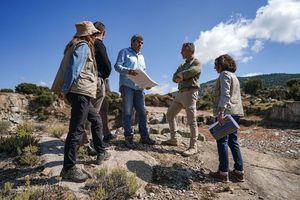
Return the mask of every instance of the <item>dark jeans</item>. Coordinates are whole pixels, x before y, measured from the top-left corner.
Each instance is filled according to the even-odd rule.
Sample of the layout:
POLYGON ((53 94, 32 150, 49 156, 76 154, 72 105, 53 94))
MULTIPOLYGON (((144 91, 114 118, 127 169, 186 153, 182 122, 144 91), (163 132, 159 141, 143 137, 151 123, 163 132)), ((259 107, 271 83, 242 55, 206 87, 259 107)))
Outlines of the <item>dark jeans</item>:
POLYGON ((103 123, 103 132, 104 136, 106 136, 110 134, 110 131, 108 125, 108 115, 109 105, 107 99, 107 98, 106 96, 103 100, 100 111, 100 115, 103 123))
POLYGON ((76 162, 77 149, 82 138, 83 134, 85 131, 84 127, 85 127, 86 120, 90 121, 91 123, 92 136, 95 150, 99 153, 105 152, 105 150, 102 139, 103 138, 102 129, 102 123, 100 115, 96 111, 91 102, 91 97, 85 96, 80 94, 72 93, 67 93, 67 99, 70 103, 72 108, 71 111, 71 117, 69 127, 69 131, 65 142, 64 157, 64 162, 63 167, 67 170, 74 166, 76 162))
MULTIPOLYGON (((234 162, 235 162, 234 167, 234 169, 241 171, 243 170, 243 161, 239 145, 237 135, 238 135, 237 131, 224 137, 218 140, 217 141, 217 145, 219 157, 219 170, 223 172, 228 172, 229 168, 228 150, 228 146, 230 147, 234 162)), ((232 116, 238 124, 239 122, 239 116, 232 115, 232 116)))
POLYGON ((124 135, 126 136, 130 136, 134 133, 133 132, 131 125, 131 120, 133 108, 134 107, 138 114, 138 124, 141 137, 145 138, 149 137, 149 135, 147 127, 147 120, 145 106, 144 94, 143 91, 139 90, 135 90, 129 87, 125 86, 121 86, 120 89, 121 94, 122 98, 122 119, 124 131, 124 135))

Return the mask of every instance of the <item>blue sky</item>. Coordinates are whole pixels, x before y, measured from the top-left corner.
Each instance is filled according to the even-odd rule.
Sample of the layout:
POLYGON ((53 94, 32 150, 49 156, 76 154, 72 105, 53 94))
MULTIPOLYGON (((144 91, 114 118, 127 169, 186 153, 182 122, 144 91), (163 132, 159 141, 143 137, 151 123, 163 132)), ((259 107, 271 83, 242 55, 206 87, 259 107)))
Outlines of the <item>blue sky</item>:
MULTIPOLYGON (((28 0, 24 1, 10 0, 1 0, 0 5, 1 29, 0 67, 1 71, 0 82, 0 88, 14 88, 18 83, 27 82, 50 86, 53 80, 63 55, 63 50, 65 46, 75 33, 75 23, 86 20, 93 21, 100 20, 104 22, 107 28, 107 35, 104 41, 111 61, 114 66, 119 50, 130 45, 130 37, 137 33, 144 35, 144 47, 142 51, 145 57, 148 74, 160 84, 150 92, 165 93, 176 88, 171 79, 172 75, 182 61, 180 53, 182 42, 195 42, 197 51, 196 55, 203 62, 200 82, 202 83, 216 78, 218 74, 214 71, 212 59, 223 53, 229 53, 236 58, 238 66, 237 76, 247 76, 253 74, 265 74, 278 72, 293 73, 300 73, 300 0, 294 0, 200 0, 128 0, 124 1, 114 0, 105 1, 95 0, 80 1, 76 0, 28 0)), ((110 81, 113 90, 118 91, 118 74, 113 69, 110 81)))

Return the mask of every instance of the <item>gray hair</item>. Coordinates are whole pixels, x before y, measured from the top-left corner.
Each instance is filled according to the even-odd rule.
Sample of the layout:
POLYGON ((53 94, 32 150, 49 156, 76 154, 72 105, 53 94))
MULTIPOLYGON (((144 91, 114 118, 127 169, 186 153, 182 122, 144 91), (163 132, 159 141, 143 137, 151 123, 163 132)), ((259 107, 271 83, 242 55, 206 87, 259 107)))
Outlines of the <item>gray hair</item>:
POLYGON ((195 45, 192 43, 184 43, 182 46, 182 48, 188 49, 190 52, 194 53, 195 51, 195 45))
POLYGON ((131 43, 136 41, 138 39, 144 40, 143 36, 138 34, 134 35, 131 37, 131 43))

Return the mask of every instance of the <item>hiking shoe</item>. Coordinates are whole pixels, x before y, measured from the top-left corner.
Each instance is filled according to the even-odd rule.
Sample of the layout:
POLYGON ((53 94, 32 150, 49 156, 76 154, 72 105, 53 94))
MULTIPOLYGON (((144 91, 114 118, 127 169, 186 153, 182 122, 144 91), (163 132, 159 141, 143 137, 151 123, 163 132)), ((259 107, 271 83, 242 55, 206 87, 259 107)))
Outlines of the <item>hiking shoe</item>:
POLYGON ((134 149, 135 147, 135 145, 133 141, 133 136, 126 136, 125 139, 125 146, 130 149, 134 149))
POLYGON ((189 147, 187 150, 182 153, 183 156, 188 157, 197 153, 198 152, 197 147, 189 147))
POLYGON ((102 152, 104 153, 99 153, 97 156, 96 161, 95 161, 97 165, 99 165, 103 163, 103 161, 108 160, 110 158, 111 154, 106 151, 102 152))
POLYGON ((141 137, 140 142, 140 143, 144 144, 153 145, 157 142, 149 137, 141 137))
POLYGON ((115 134, 112 134, 110 133, 106 135, 103 137, 103 142, 108 143, 117 137, 115 134))
POLYGON ((239 182, 243 182, 245 181, 244 176, 244 171, 240 171, 235 169, 229 173, 229 176, 239 182))
POLYGON ((171 139, 166 140, 161 142, 162 145, 174 146, 178 146, 178 140, 176 139, 171 138, 171 139))
POLYGON ((224 172, 219 171, 215 172, 210 172, 209 175, 213 178, 217 180, 222 182, 227 183, 229 182, 228 172, 224 172))
POLYGON ((89 145, 85 146, 85 147, 89 156, 96 156, 98 154, 96 150, 90 145, 89 145))
POLYGON ((80 169, 75 166, 71 168, 67 170, 66 170, 63 168, 60 174, 60 176, 61 176, 63 180, 71 181, 72 182, 76 182, 80 183, 81 182, 85 182, 88 178, 87 174, 86 174, 80 169))

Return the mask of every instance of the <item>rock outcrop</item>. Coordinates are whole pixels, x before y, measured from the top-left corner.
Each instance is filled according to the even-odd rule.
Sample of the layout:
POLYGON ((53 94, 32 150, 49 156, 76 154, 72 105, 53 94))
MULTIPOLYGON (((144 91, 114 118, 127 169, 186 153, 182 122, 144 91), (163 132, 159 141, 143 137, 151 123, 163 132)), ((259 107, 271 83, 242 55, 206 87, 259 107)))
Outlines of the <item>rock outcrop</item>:
POLYGON ((24 95, 20 94, 12 93, 0 93, 0 120, 3 121, 9 121, 16 124, 23 122, 24 118, 27 114, 27 110, 29 102, 28 97, 24 95))
POLYGON ((286 102, 282 105, 274 105, 270 111, 270 113, 268 117, 271 120, 281 121, 288 122, 294 122, 299 123, 300 121, 300 102, 298 101, 294 101, 296 102, 286 102))

